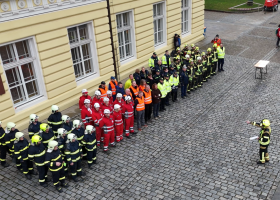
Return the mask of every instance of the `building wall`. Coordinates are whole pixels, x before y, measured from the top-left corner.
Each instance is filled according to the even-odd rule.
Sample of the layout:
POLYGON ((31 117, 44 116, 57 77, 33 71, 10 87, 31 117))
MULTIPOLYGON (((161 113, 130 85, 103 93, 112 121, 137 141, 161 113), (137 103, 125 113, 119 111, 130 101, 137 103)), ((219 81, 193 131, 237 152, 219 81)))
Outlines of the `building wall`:
POLYGON ((142 1, 128 0, 110 0, 111 15, 113 32, 114 45, 114 49, 117 54, 117 57, 119 57, 118 43, 116 23, 116 14, 129 10, 132 10, 134 15, 134 22, 136 45, 137 59, 127 63, 122 64, 118 61, 117 66, 120 76, 120 80, 126 78, 129 74, 133 72, 137 69, 143 66, 148 67, 148 60, 151 56, 153 52, 156 52, 160 59, 164 54, 165 50, 170 50, 174 48, 173 41, 174 33, 181 34, 182 46, 186 43, 191 44, 199 41, 203 39, 204 17, 204 1, 200 0, 192 0, 192 9, 191 34, 182 38, 181 31, 181 0, 151 0, 147 1, 141 0, 142 1), (154 44, 153 15, 153 4, 157 3, 159 2, 165 2, 166 10, 166 15, 167 41, 166 46, 159 49, 155 49, 154 44))
POLYGON ((51 112, 50 107, 54 104, 58 105, 61 110, 65 109, 77 103, 82 89, 86 87, 92 96, 102 80, 109 81, 109 77, 114 75, 113 59, 111 51, 108 14, 106 1, 101 2, 59 11, 49 13, 15 20, 2 23, 0 23, 0 44, 6 43, 32 36, 34 36, 37 47, 45 83, 46 93, 48 99, 40 103, 16 113, 2 66, 0 62, 0 72, 6 93, 0 96, 0 104, 1 112, 0 119, 5 127, 7 122, 12 121, 16 123, 19 130, 26 128, 28 124, 28 118, 31 113, 36 113, 42 119, 47 118, 51 112), (77 86, 75 79, 73 64, 71 56, 69 41, 67 33, 67 27, 82 23, 93 21, 98 59, 100 76, 82 85, 77 86))

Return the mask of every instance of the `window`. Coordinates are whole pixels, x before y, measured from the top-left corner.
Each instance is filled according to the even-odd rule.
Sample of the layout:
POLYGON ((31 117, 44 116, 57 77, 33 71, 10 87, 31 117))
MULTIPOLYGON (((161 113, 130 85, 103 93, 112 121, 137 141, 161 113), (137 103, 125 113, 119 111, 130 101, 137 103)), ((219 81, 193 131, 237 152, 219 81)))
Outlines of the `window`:
POLYGON ((132 40, 133 32, 133 27, 132 12, 128 12, 120 14, 116 15, 117 25, 118 39, 119 47, 120 61, 123 61, 128 59, 134 56, 134 49, 133 51, 134 46, 133 39, 132 40))
POLYGON ((42 77, 37 76, 41 75, 40 70, 38 63, 33 46, 33 40, 31 39, 24 40, 2 46, 0 48, 0 54, 2 61, 8 84, 14 105, 17 106, 21 105, 43 96, 44 87, 42 85, 42 77))
POLYGON ((191 0, 182 0, 182 6, 181 4, 182 9, 181 16, 181 28, 182 34, 185 34, 190 33, 191 27, 191 22, 190 24, 191 18, 191 0))
POLYGON ((94 69, 92 55, 93 55, 92 50, 92 41, 90 31, 91 25, 89 24, 84 24, 78 26, 69 28, 68 31, 69 42, 70 44, 73 64, 76 80, 81 80, 96 73, 94 69))
POLYGON ((157 46, 164 43, 165 39, 165 30, 164 25, 165 27, 164 7, 164 3, 160 3, 153 5, 153 16, 154 22, 153 20, 154 26, 154 40, 155 46, 157 46))

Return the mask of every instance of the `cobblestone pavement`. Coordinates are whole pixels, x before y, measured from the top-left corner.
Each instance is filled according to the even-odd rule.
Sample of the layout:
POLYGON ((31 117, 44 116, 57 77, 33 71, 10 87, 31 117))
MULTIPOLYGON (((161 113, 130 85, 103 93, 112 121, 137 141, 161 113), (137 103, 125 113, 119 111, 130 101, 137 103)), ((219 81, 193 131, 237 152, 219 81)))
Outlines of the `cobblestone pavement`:
MULTIPOLYGON (((161 120, 152 120, 148 127, 131 139, 125 139, 107 154, 99 150, 97 156, 98 164, 91 170, 87 169, 85 161, 83 169, 88 175, 78 184, 68 180, 70 186, 62 195, 55 191, 51 183, 47 189, 40 188, 37 177, 33 176, 33 180, 27 180, 16 169, 15 164, 0 171, 0 199, 111 199, 199 199, 203 200, 232 199, 271 199, 275 192, 280 181, 279 155, 280 151, 279 121, 280 103, 280 94, 278 84, 280 80, 279 71, 279 63, 271 63, 263 80, 255 79, 255 72, 253 66, 258 60, 248 58, 235 53, 226 57, 225 71, 215 76, 201 88, 189 95, 187 99, 183 100, 179 97, 179 102, 167 107, 167 111, 161 114, 161 120), (269 149, 271 161, 264 166, 255 165, 258 158, 258 145, 257 141, 249 142, 249 138, 259 134, 258 129, 245 123, 246 119, 258 121, 264 118, 269 118, 272 123, 272 139, 269 149)), ((274 46, 270 46, 269 50, 258 59, 279 53, 273 50, 274 46)), ((74 118, 79 117, 73 112, 71 113, 74 118)), ((255 50, 256 52, 263 47, 259 46, 255 50)))

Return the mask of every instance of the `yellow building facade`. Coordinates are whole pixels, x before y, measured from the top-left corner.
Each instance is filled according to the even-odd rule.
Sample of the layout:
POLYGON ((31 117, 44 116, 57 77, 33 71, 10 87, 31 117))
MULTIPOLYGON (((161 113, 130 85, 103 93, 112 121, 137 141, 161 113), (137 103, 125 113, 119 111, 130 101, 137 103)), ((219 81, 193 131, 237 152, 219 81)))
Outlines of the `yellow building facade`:
POLYGON ((109 2, 102 0, 9 0, 0 2, 0 73, 4 89, 0 96, 0 106, 1 112, 0 119, 4 128, 9 121, 15 122, 19 130, 27 128, 29 115, 35 113, 42 119, 47 118, 51 112, 50 107, 55 104, 62 110, 77 104, 82 89, 87 88, 91 96, 103 80, 108 84, 111 76, 115 76, 115 69, 118 80, 122 80, 142 66, 148 67, 148 60, 155 51, 161 59, 165 51, 174 49, 173 38, 175 33, 180 34, 182 43, 194 43, 203 39, 204 15, 204 1, 198 0, 167 0, 163 1, 155 0, 109 0, 110 15, 107 6, 109 2), (112 30, 109 24, 110 19, 112 30))

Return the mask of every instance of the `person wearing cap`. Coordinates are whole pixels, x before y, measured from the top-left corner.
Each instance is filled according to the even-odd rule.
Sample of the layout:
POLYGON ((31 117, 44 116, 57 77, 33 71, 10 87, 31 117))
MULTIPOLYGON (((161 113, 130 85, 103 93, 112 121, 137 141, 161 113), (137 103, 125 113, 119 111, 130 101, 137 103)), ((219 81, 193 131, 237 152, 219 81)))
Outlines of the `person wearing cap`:
MULTIPOLYGON (((114 100, 112 95, 112 91, 108 90, 107 93, 107 97, 109 100, 109 104, 112 105, 113 105, 114 100)), ((102 101, 102 103, 103 103, 103 102, 102 101)))
POLYGON ((169 70, 168 68, 168 72, 169 76, 173 75, 175 72, 174 65, 171 65, 169 70))
POLYGON ((187 72, 187 67, 184 65, 182 69, 182 71, 180 75, 181 89, 181 98, 183 98, 183 99, 187 96, 186 93, 189 81, 189 76, 187 72))
POLYGON ((172 104, 169 103, 169 99, 171 91, 171 86, 169 78, 169 74, 168 73, 165 77, 164 75, 164 80, 165 78, 164 83, 166 88, 166 92, 165 105, 168 106, 172 104))
POLYGON ((101 96, 102 101, 107 95, 107 93, 108 89, 104 80, 103 82, 102 80, 101 85, 99 85, 99 90, 98 88, 99 92, 100 90, 101 96))
POLYGON ((203 67, 201 59, 201 57, 197 57, 197 61, 194 68, 196 77, 197 77, 197 85, 198 87, 202 87, 203 83, 202 78, 202 73, 203 67))
POLYGON ((148 70, 145 69, 145 67, 142 67, 140 73, 141 80, 142 79, 147 79, 149 73, 148 70))
POLYGON ((168 69, 171 64, 171 60, 170 57, 169 52, 170 51, 166 50, 164 55, 162 57, 162 64, 168 67, 168 69))
POLYGON ((209 48, 208 47, 206 56, 207 60, 207 79, 211 79, 212 69, 212 64, 213 54, 211 48, 209 48))
POLYGON ((146 84, 145 87, 145 89, 143 91, 144 100, 145 108, 145 120, 146 124, 151 118, 152 110, 152 99, 150 86, 146 84))
POLYGON ((56 137, 57 135, 57 129, 61 127, 62 122, 61 117, 62 119, 62 115, 60 111, 59 113, 59 107, 56 105, 52 105, 51 110, 52 112, 48 119, 48 123, 50 127, 51 126, 53 131, 55 135, 56 137))
POLYGON ((130 138, 130 133, 132 134, 136 134, 136 132, 134 132, 134 104, 133 104, 131 96, 126 96, 125 99, 125 104, 123 106, 122 113, 124 117, 125 125, 125 135, 129 140, 130 138))
POLYGON ((143 92, 141 91, 139 91, 138 95, 135 100, 134 102, 134 106, 136 110, 137 124, 138 131, 139 131, 143 130, 140 128, 144 127, 148 127, 147 126, 145 123, 145 106, 143 92))
POLYGON ((91 107, 90 100, 86 99, 84 101, 84 106, 82 107, 81 114, 81 118, 84 124, 84 127, 88 126, 86 125, 91 125, 93 124, 92 117, 92 111, 91 107))
POLYGON ((171 87, 171 94, 172 100, 173 102, 177 101, 177 94, 179 82, 179 77, 176 71, 175 73, 174 71, 173 75, 170 76, 170 82, 169 80, 171 87))
POLYGON ((63 123, 62 122, 61 128, 63 128, 67 131, 66 135, 67 134, 71 133, 73 126, 73 121, 72 123, 71 118, 67 115, 62 115, 62 119, 63 123))
POLYGON ((225 46, 224 48, 222 42, 219 47, 218 45, 217 51, 218 53, 218 70, 219 72, 224 71, 223 67, 224 63, 225 51, 225 46))
POLYGON ((162 95, 159 89, 158 88, 158 84, 154 83, 152 87, 152 94, 151 92, 152 97, 153 111, 153 115, 154 119, 158 119, 160 117, 158 112, 159 112, 161 97, 162 95))
POLYGON ((219 47, 222 42, 221 39, 220 40, 218 33, 212 41, 210 42, 218 45, 216 46, 219 47))
POLYGON ((103 143, 104 139, 104 136, 103 131, 99 125, 99 124, 102 119, 104 115, 102 109, 101 110, 101 105, 99 103, 95 103, 93 106, 92 121, 93 119, 95 130, 96 128, 96 140, 98 148, 100 145, 101 140, 103 143))
POLYGON ((160 110, 158 111, 163 111, 167 110, 165 108, 165 100, 167 93, 167 88, 165 84, 164 85, 164 81, 162 77, 159 79, 160 81, 158 85, 158 89, 159 89, 161 93, 161 97, 159 98, 161 98, 160 103, 160 110))
MULTIPOLYGON (((108 89, 112 91, 113 100, 115 100, 117 92, 116 91, 116 87, 118 84, 118 83, 113 75, 112 77, 111 75, 111 81, 109 83, 108 89)), ((103 99, 105 97, 104 95, 103 99)))
POLYGON ((31 136, 38 135, 40 130, 40 126, 41 122, 38 121, 38 117, 39 118, 36 114, 32 114, 29 117, 30 121, 30 125, 28 127, 29 138, 31 139, 33 137, 31 136))
POLYGON ((154 82, 158 84, 161 77, 160 72, 159 68, 158 70, 157 68, 156 73, 157 74, 153 75, 153 78, 154 82))
POLYGON ((103 100, 103 104, 101 105, 101 109, 104 111, 106 109, 110 110, 111 115, 113 112, 114 102, 118 99, 116 97, 116 99, 113 103, 113 104, 110 104, 110 102, 108 98, 104 98, 103 100))
POLYGON ((125 90, 124 90, 122 82, 118 82, 118 85, 116 87, 116 92, 117 94, 120 93, 123 95, 125 94, 125 90))
POLYGON ((83 141, 82 141, 87 151, 87 156, 88 168, 92 169, 91 168, 91 167, 93 164, 97 164, 96 153, 97 152, 96 145, 96 135, 94 126, 90 125, 89 125, 86 127, 85 134, 83 141))
POLYGON ((2 123, 0 120, 0 150, 1 154, 0 156, 1 166, 6 167, 7 167, 10 165, 6 163, 6 158, 7 150, 8 150, 6 146, 5 136, 6 136, 5 130, 2 127, 2 123))
POLYGON ((146 79, 146 84, 150 86, 150 88, 151 88, 154 82, 154 80, 152 76, 152 73, 149 73, 146 79))
POLYGON ((95 91, 95 96, 92 98, 91 105, 94 105, 96 103, 102 104, 103 103, 103 99, 101 97, 101 92, 98 90, 95 91))
POLYGON ((133 73, 134 80, 135 80, 137 85, 139 86, 140 84, 141 78, 140 74, 140 70, 138 69, 136 69, 134 75, 133 73))
POLYGON ((104 142, 103 151, 106 152, 108 151, 109 142, 112 147, 116 147, 115 141, 114 124, 114 120, 112 115, 111 114, 110 110, 106 109, 104 111, 104 116, 100 122, 99 125, 99 127, 103 129, 104 133, 104 142))
POLYGON ((136 96, 138 95, 139 89, 136 83, 136 81, 133 81, 131 87, 129 88, 132 95, 133 100, 135 100, 136 96))
POLYGON ((157 62, 158 64, 158 58, 156 53, 155 51, 149 60, 149 66, 151 70, 152 74, 155 74, 155 66, 157 62))
POLYGON ((212 74, 210 75, 216 75, 217 66, 218 60, 218 59, 217 44, 214 44, 213 46, 212 55, 213 53, 212 66, 212 74))
POLYGON ((125 83, 124 89, 129 89, 132 84, 132 82, 134 79, 132 74, 130 74, 128 79, 125 83))
POLYGON ((79 100, 79 107, 81 111, 82 109, 82 108, 84 105, 84 100, 87 99, 91 101, 91 98, 89 94, 88 96, 88 92, 87 89, 82 89, 82 95, 79 100))
POLYGON ((121 142, 119 141, 123 140, 123 121, 122 117, 121 106, 119 104, 115 104, 114 107, 113 117, 114 123, 114 127, 116 134, 116 142, 121 142))
POLYGON ((162 71, 161 72, 161 77, 164 78, 165 76, 169 76, 168 68, 165 66, 164 66, 162 71))

